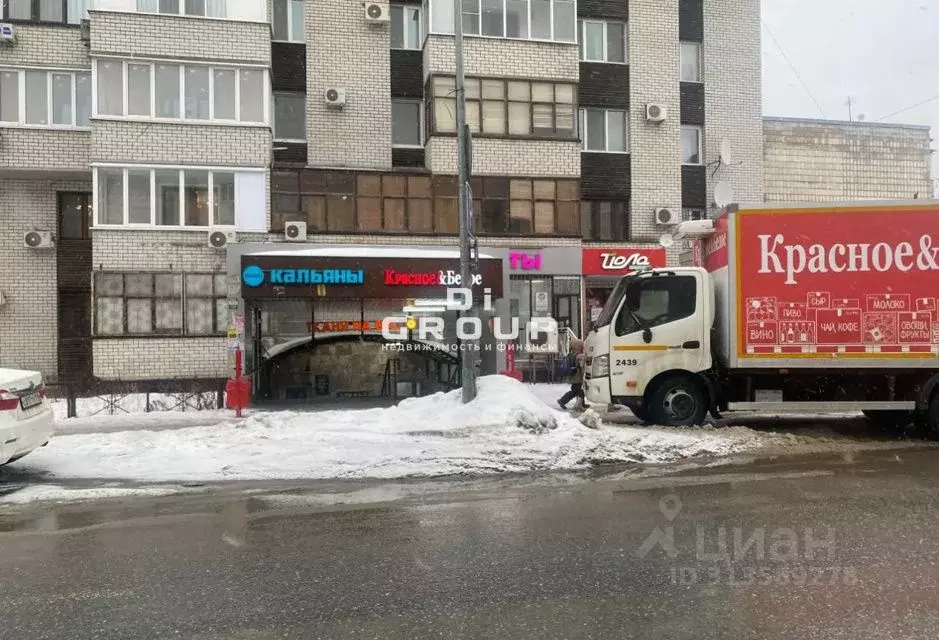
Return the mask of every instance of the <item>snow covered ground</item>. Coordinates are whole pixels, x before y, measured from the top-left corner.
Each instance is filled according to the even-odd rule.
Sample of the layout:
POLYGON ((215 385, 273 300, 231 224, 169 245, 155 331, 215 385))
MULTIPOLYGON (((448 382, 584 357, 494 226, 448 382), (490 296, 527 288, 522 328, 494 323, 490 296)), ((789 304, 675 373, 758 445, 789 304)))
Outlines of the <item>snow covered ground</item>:
MULTIPOLYGON (((201 483, 237 480, 364 478, 380 479, 584 469, 596 464, 613 462, 662 463, 706 456, 723 456, 805 446, 805 438, 793 434, 739 427, 681 429, 605 424, 591 430, 566 413, 551 407, 567 387, 563 385, 526 385, 501 375, 480 378, 478 398, 468 405, 461 405, 459 391, 406 400, 388 409, 255 412, 240 421, 221 411, 100 416, 60 421, 59 433, 48 445, 8 467, 20 477, 39 477, 64 486, 70 480, 126 481, 136 483, 201 483)), ((22 491, 0 498, 4 501, 55 498, 57 489, 47 485, 24 495, 22 491)), ((166 486, 153 488, 148 491, 167 491, 166 486)))

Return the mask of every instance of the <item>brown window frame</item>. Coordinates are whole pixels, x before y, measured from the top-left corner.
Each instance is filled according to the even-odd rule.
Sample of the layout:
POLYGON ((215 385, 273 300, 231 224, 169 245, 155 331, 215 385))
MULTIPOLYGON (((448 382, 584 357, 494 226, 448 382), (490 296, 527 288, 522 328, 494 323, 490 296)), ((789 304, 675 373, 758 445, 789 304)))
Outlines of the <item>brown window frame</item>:
MULTIPOLYGON (((578 120, 579 106, 577 100, 577 84, 572 82, 521 78, 498 78, 479 76, 466 77, 466 82, 479 82, 479 98, 466 98, 467 110, 476 109, 479 114, 479 130, 473 130, 471 124, 471 132, 476 137, 566 140, 578 140, 578 120), (482 86, 484 82, 497 82, 502 84, 503 124, 503 132, 483 132, 483 102, 499 102, 499 100, 482 98, 482 86), (528 104, 528 134, 510 133, 510 104, 528 104), (535 129, 535 106, 550 106, 552 127, 548 129, 535 129), (535 101, 532 96, 533 85, 552 84, 553 102, 535 101), (509 87, 510 83, 526 83, 528 87, 528 101, 509 99, 509 87), (563 105, 570 105, 571 129, 558 129, 559 108, 563 105), (558 102, 558 86, 570 86, 571 102, 558 102)), ((454 79, 454 76, 446 74, 435 74, 428 79, 425 89, 426 102, 425 119, 427 135, 456 135, 456 130, 443 130, 438 127, 436 116, 437 100, 453 100, 456 94, 435 95, 435 79, 454 79)))

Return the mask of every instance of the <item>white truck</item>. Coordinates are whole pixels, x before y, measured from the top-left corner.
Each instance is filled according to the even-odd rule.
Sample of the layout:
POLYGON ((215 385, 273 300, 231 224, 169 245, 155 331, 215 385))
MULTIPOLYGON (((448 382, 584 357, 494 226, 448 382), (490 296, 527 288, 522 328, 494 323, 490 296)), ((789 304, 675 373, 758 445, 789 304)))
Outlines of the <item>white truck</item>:
POLYGON ((852 203, 752 208, 729 207, 694 239, 694 266, 650 270, 627 275, 620 280, 585 340, 586 367, 584 385, 588 403, 627 405, 641 420, 666 425, 692 425, 728 410, 815 412, 861 411, 884 426, 903 427, 916 423, 933 436, 939 432, 939 201, 916 200, 908 203, 852 203))

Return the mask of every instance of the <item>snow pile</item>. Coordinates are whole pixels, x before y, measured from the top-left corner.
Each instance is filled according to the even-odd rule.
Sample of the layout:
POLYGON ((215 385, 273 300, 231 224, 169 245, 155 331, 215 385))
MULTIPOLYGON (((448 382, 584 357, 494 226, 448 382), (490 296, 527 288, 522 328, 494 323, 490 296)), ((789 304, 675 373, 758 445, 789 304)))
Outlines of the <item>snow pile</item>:
POLYGON ((53 478, 91 478, 165 482, 258 479, 391 478, 580 469, 601 462, 666 462, 695 456, 733 454, 757 450, 773 439, 773 435, 739 428, 726 430, 641 428, 601 425, 591 430, 566 413, 552 409, 531 392, 530 387, 506 376, 481 377, 478 397, 467 406, 460 403, 460 391, 406 400, 391 408, 350 411, 292 412, 258 412, 240 422, 166 430, 141 430, 56 436, 49 445, 13 464, 17 469, 51 474, 53 478))

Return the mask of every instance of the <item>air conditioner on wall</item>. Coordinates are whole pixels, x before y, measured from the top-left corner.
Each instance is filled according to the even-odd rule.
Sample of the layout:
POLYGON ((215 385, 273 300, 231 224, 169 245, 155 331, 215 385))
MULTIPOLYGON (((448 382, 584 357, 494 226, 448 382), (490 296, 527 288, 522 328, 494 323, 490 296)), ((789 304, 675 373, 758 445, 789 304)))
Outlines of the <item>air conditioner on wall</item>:
POLYGON ((382 2, 367 2, 365 5, 365 18, 368 23, 372 25, 380 25, 390 22, 390 15, 389 4, 382 2))
POLYGON ((654 211, 655 217, 655 223, 658 225, 665 226, 677 224, 680 220, 675 210, 664 208, 659 208, 654 211))
POLYGON ((667 108, 658 104, 651 103, 646 105, 646 118, 648 121, 657 123, 664 122, 667 118, 667 108))
POLYGON ((23 243, 26 248, 33 249, 49 249, 54 248, 55 242, 52 233, 48 231, 42 231, 34 230, 25 233, 23 236, 23 243))
POLYGON ((285 239, 290 242, 303 242, 307 240, 307 224, 303 221, 291 221, 285 223, 284 231, 285 239))
POLYGON ((208 234, 207 239, 208 247, 213 248, 220 249, 224 248, 228 245, 237 243, 237 234, 234 230, 226 229, 211 229, 208 234))
POLYGON ((346 93, 345 89, 337 88, 328 88, 325 93, 325 102, 328 107, 337 108, 342 108, 346 103, 346 93))

